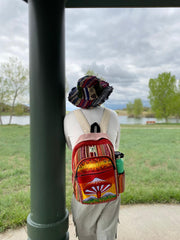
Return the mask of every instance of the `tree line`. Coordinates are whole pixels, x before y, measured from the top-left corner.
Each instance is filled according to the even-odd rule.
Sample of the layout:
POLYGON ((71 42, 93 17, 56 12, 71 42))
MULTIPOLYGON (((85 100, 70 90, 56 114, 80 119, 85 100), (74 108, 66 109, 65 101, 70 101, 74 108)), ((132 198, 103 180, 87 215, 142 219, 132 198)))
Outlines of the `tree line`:
MULTIPOLYGON (((22 102, 24 97, 28 95, 29 91, 29 73, 28 68, 26 68, 18 58, 14 57, 10 57, 8 61, 0 64, 0 124, 3 124, 1 116, 6 112, 10 115, 9 124, 11 124, 12 118, 14 114, 18 115, 29 112, 29 107, 25 105, 18 103, 17 105, 17 101, 22 102)), ((167 123, 169 116, 175 116, 176 118, 180 118, 180 81, 176 79, 176 77, 169 72, 165 72, 160 74, 159 74, 157 78, 151 78, 148 85, 149 87, 149 93, 148 100, 149 98, 152 113, 154 114, 156 118, 160 119, 164 118, 167 123)), ((141 117, 144 109, 142 101, 139 97, 132 102, 128 102, 126 106, 128 116, 133 117, 141 117)), ((103 78, 98 76, 98 74, 95 74, 93 70, 88 70, 85 75, 94 75, 104 80, 103 78)))

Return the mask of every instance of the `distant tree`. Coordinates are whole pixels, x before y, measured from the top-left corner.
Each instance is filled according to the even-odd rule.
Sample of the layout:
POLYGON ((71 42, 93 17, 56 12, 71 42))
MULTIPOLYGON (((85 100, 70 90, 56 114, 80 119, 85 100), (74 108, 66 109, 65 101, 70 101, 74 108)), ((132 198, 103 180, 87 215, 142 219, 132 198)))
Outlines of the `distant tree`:
POLYGON ((175 114, 176 118, 180 119, 180 92, 178 92, 177 94, 176 92, 174 104, 175 106, 175 114))
POLYGON ((178 119, 180 119, 180 80, 179 83, 179 88, 178 86, 174 96, 172 103, 173 115, 178 119))
POLYGON ((134 117, 137 117, 135 118, 141 117, 143 110, 143 105, 141 99, 136 99, 134 100, 133 109, 134 117))
POLYGON ((15 115, 21 116, 22 115, 25 113, 24 105, 20 104, 17 104, 14 108, 15 115))
POLYGON ((172 114, 173 110, 173 103, 175 94, 176 86, 176 80, 175 76, 171 76, 171 73, 163 72, 165 73, 159 74, 157 78, 151 79, 149 81, 149 95, 148 97, 150 100, 151 107, 157 118, 165 118, 166 122, 168 121, 168 117, 172 114))
MULTIPOLYGON (((5 107, 5 103, 10 99, 10 93, 7 79, 5 79, 0 75, 0 122, 1 126, 3 124, 2 117, 1 117, 5 107)), ((1 74, 1 68, 0 70, 0 74, 1 74)))
POLYGON ((106 80, 101 76, 99 76, 99 74, 94 72, 94 71, 89 69, 85 74, 85 75, 94 76, 95 76, 102 80, 106 80))
POLYGON ((69 84, 66 78, 65 81, 65 94, 68 94, 69 88, 69 84))
POLYGON ((85 74, 86 75, 95 76, 99 75, 97 73, 96 75, 94 71, 89 69, 85 74))
POLYGON ((130 117, 134 116, 133 115, 133 103, 129 102, 128 103, 126 106, 128 115, 130 117))
POLYGON ((9 96, 9 100, 11 103, 11 111, 10 115, 9 124, 11 124, 13 113, 14 115, 14 110, 16 101, 18 97, 22 96, 25 92, 27 92, 29 86, 28 77, 28 69, 25 67, 23 65, 19 59, 15 57, 10 57, 8 62, 2 63, 1 66, 1 77, 6 84, 4 85, 6 86, 8 85, 8 93, 7 90, 7 88, 4 87, 4 91, 7 92, 8 98, 9 96))
POLYGON ((143 110, 146 112, 150 111, 150 108, 148 107, 143 107, 143 110))

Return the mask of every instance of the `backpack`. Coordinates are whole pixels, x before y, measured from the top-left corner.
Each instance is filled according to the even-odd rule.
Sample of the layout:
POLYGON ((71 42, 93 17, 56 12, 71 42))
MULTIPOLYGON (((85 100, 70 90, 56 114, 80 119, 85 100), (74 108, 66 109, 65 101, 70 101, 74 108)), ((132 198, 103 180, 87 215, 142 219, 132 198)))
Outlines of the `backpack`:
POLYGON ((118 183, 118 175, 116 166, 114 148, 106 133, 110 117, 110 113, 108 109, 105 108, 104 111, 100 126, 96 122, 90 126, 87 120, 81 110, 74 111, 76 117, 84 133, 84 134, 79 137, 73 150, 72 157, 72 181, 74 193, 76 199, 83 204, 96 204, 103 203, 115 200, 119 194, 118 183))

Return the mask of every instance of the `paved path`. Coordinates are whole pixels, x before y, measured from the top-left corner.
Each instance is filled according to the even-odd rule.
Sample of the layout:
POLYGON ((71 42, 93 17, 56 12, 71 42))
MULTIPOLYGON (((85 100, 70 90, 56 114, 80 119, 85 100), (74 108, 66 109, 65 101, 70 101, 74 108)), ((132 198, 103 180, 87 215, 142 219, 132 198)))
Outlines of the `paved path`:
MULTIPOLYGON (((119 214, 120 218, 120 223, 118 227, 118 240, 180 240, 180 205, 170 205, 156 204, 154 205, 128 205, 122 206, 119 214)), ((7 232, 0 234, 0 240, 27 240, 26 227, 15 230, 8 230, 7 232)), ((70 240, 76 240, 74 227, 72 221, 72 217, 70 216, 69 232, 70 236, 70 240)))

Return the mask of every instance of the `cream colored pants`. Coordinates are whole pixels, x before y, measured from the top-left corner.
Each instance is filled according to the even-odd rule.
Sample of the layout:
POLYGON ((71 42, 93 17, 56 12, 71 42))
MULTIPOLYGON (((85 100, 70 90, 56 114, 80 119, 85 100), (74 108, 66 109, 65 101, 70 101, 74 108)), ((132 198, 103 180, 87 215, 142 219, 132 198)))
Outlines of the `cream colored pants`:
POLYGON ((74 195, 73 194, 72 203, 72 208, 73 220, 76 228, 76 232, 79 239, 80 240, 114 240, 117 236, 117 225, 119 217, 120 200, 120 196, 115 200, 107 203, 103 203, 94 205, 88 205, 82 204, 75 199, 74 195))

